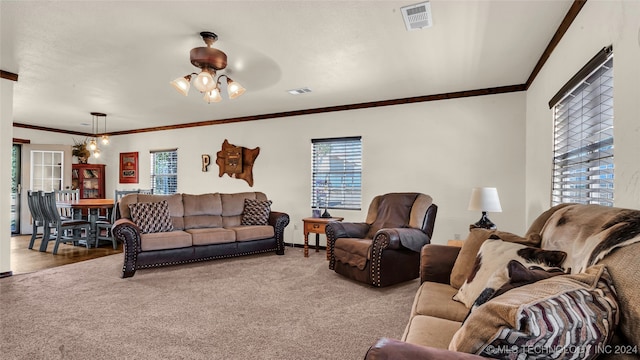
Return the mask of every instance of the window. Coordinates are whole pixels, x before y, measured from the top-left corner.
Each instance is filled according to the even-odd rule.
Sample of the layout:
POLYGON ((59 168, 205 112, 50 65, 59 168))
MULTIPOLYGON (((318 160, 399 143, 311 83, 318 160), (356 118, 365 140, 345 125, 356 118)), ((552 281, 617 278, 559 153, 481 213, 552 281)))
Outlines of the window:
POLYGON ((361 137, 354 137, 319 139, 312 139, 312 186, 311 203, 312 207, 339 209, 361 210, 361 202, 362 154, 361 137))
POLYGON ((552 205, 567 203, 598 204, 613 207, 614 156, 613 121, 613 55, 611 47, 606 47, 573 77, 550 102, 554 118, 554 148, 552 205))
POLYGON ((154 194, 173 194, 177 192, 177 149, 171 150, 153 151, 150 153, 151 157, 151 186, 154 194))
POLYGON ((64 161, 64 151, 52 151, 32 150, 31 153, 30 189, 36 191, 40 190, 48 192, 62 189, 64 181, 63 177, 64 161))

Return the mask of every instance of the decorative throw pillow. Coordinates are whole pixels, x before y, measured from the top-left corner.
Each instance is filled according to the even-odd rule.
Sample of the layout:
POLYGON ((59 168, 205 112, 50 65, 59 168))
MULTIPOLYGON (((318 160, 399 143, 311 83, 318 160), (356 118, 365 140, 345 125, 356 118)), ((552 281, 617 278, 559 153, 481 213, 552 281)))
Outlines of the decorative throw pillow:
POLYGON ((503 270, 506 274, 507 265, 510 260, 516 260, 528 266, 533 265, 539 266, 546 269, 551 268, 556 268, 561 266, 566 257, 566 253, 561 251, 549 251, 514 243, 507 242, 500 240, 488 240, 483 243, 479 250, 471 273, 453 298, 455 300, 463 303, 467 308, 471 308, 474 302, 485 288, 489 287, 494 288, 499 288, 509 280, 506 276, 492 278, 492 275, 498 270, 503 270), (489 279, 494 282, 489 284, 489 279))
POLYGON ((452 269, 450 277, 450 283, 452 287, 459 289, 471 273, 473 269, 474 262, 480 247, 487 239, 497 239, 509 242, 523 244, 529 246, 539 246, 541 239, 539 234, 532 234, 525 238, 519 236, 508 232, 478 228, 473 228, 470 232, 466 240, 465 240, 452 269))
POLYGON ((591 359, 597 356, 612 337, 619 320, 619 310, 616 292, 612 284, 612 279, 604 265, 597 265, 587 269, 584 273, 557 276, 513 289, 481 306, 473 312, 453 337, 449 345, 449 350, 470 353, 498 359, 591 359))
POLYGON ((159 202, 144 202, 129 204, 128 206, 130 210, 132 220, 140 229, 141 233, 147 233, 168 232, 173 230, 173 227, 168 207, 168 203, 165 199, 159 202))
POLYGON ((500 269, 495 272, 487 282, 487 286, 473 303, 471 311, 490 300, 512 289, 539 281, 551 277, 566 274, 562 268, 544 269, 538 266, 526 266, 516 260, 510 260, 505 270, 500 269))
POLYGON ((270 211, 271 200, 267 200, 265 201, 249 199, 244 199, 244 207, 242 216, 241 225, 267 225, 269 217, 270 211))

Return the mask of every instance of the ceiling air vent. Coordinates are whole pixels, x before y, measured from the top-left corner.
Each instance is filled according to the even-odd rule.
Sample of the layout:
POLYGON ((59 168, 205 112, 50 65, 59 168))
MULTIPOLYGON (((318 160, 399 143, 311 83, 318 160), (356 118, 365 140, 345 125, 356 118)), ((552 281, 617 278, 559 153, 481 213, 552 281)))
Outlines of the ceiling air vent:
POLYGON ((430 3, 428 2, 420 3, 408 6, 402 7, 401 10, 407 31, 417 30, 423 28, 432 26, 432 19, 430 3))
POLYGON ((287 92, 293 95, 298 95, 308 93, 312 92, 311 91, 311 89, 307 87, 303 87, 305 88, 301 88, 295 89, 287 90, 287 92))

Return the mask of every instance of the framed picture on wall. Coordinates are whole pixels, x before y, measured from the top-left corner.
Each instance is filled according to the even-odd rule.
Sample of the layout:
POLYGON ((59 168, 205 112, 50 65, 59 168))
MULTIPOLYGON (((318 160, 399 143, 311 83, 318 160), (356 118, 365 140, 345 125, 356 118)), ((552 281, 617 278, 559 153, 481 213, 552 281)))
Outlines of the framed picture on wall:
POLYGON ((129 152, 125 153, 120 153, 119 180, 120 183, 138 183, 138 152, 129 152))

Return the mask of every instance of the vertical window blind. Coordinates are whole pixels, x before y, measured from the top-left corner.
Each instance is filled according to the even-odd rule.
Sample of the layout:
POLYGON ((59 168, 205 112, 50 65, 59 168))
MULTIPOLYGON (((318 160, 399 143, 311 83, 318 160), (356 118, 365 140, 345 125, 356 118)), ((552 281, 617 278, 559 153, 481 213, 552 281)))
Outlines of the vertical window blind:
POLYGON ((613 207, 614 187, 614 146, 613 81, 613 55, 611 47, 606 47, 573 77, 550 102, 553 109, 554 123, 554 147, 552 205, 567 203, 598 204, 613 207))
POLYGON ((177 170, 178 162, 177 149, 172 149, 172 150, 150 151, 151 161, 151 186, 154 194, 173 194, 177 192, 177 170))
POLYGON ((362 153, 361 136, 356 137, 331 138, 323 139, 312 139, 312 188, 311 201, 312 207, 359 210, 361 206, 362 153))

